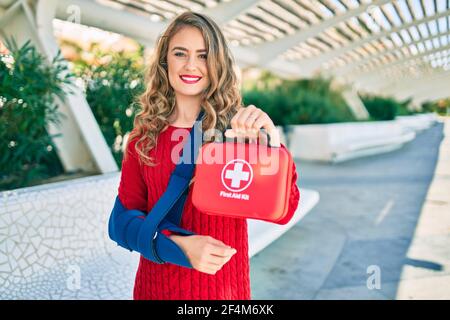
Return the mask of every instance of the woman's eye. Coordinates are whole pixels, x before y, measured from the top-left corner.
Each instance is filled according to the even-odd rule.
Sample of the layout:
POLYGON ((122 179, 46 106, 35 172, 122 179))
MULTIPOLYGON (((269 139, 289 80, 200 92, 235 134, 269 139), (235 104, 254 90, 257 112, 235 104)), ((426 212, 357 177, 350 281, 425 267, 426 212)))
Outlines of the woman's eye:
MULTIPOLYGON (((185 55, 184 54, 183 52, 182 52, 178 52, 173 55, 180 57, 185 55)), ((200 58, 203 59, 207 59, 207 54, 203 54, 199 55, 200 58)))

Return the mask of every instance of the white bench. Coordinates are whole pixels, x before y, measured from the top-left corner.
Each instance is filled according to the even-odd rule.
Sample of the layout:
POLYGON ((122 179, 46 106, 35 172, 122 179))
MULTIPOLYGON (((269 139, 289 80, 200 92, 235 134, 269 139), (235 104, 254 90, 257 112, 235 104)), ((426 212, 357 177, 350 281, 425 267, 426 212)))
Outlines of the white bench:
POLYGON ((429 113, 425 114, 421 114, 405 116, 398 116, 396 117, 396 121, 400 123, 403 127, 411 130, 415 132, 419 132, 427 129, 434 125, 438 120, 438 116, 434 113, 429 113))
POLYGON ((379 121, 375 122, 359 122, 327 124, 297 125, 289 127, 289 148, 295 158, 309 160, 331 162, 338 162, 360 157, 387 152, 400 148, 406 143, 415 138, 415 133, 409 129, 402 126, 399 122, 393 121, 379 121))

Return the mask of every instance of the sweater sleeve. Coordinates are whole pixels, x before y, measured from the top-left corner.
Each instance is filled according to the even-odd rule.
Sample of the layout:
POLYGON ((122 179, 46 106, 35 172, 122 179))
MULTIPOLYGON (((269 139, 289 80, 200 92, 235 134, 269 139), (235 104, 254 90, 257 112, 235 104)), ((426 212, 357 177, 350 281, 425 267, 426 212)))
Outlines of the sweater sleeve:
POLYGON ((298 174, 296 169, 296 165, 294 161, 293 164, 293 174, 291 184, 291 188, 289 202, 289 213, 292 213, 296 211, 298 207, 300 199, 300 194, 299 189, 297 185, 298 174))
MULTIPOLYGON (((292 217, 297 209, 299 204, 300 198, 300 194, 299 189, 297 185, 298 175, 296 166, 295 161, 292 161, 292 173, 293 171, 290 190, 289 203, 287 217, 292 217)), ((281 144, 281 147, 285 149, 290 153, 289 151, 284 144, 281 144)), ((284 222, 287 223, 288 221, 284 222)))
POLYGON ((135 148, 137 138, 129 143, 128 147, 124 155, 122 163, 122 169, 120 182, 118 190, 118 196, 124 206, 128 209, 134 209, 145 212, 147 211, 147 187, 143 178, 141 165, 139 163, 138 156, 135 148))
POLYGON ((164 219, 156 231, 158 231, 153 235, 154 231, 143 228, 147 210, 147 187, 142 174, 142 168, 139 162, 135 147, 135 141, 131 141, 122 162, 122 166, 121 179, 119 184, 118 193, 109 223, 109 234, 111 239, 117 242, 117 244, 131 251, 138 251, 146 258, 157 263, 163 263, 167 262, 190 268, 192 268, 188 259, 184 253, 168 236, 172 232, 179 234, 188 235, 192 233, 179 227, 164 219), (138 244, 138 240, 141 235, 149 238, 142 247, 138 244))

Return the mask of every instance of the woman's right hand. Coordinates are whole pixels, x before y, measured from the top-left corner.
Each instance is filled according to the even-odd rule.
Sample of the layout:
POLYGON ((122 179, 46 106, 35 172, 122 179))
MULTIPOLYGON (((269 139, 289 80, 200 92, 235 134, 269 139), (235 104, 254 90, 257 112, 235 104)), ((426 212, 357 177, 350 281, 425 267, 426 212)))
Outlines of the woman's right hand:
POLYGON ((188 258, 193 268, 198 271, 213 275, 222 268, 223 265, 228 262, 237 251, 233 248, 214 238, 209 236, 195 235, 187 236, 171 235, 169 238, 177 244, 181 248, 188 258))

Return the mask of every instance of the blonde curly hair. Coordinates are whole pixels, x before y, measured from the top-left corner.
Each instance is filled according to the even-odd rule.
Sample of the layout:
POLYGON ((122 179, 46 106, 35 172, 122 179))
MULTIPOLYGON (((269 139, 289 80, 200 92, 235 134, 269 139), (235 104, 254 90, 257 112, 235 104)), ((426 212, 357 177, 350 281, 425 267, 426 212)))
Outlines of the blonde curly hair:
MULTIPOLYGON (((239 84, 239 80, 235 71, 235 61, 228 47, 226 39, 216 23, 206 15, 188 11, 181 14, 174 19, 158 40, 152 60, 149 65, 145 75, 146 91, 138 98, 138 103, 141 109, 134 118, 134 127, 128 138, 126 150, 133 139, 138 138, 135 147, 141 163, 151 166, 155 165, 148 153, 156 144, 158 135, 170 123, 168 119, 175 109, 176 100, 174 91, 169 82, 167 62, 167 55, 171 38, 180 30, 185 27, 197 27, 201 32, 205 42, 207 53, 207 65, 210 84, 202 93, 201 107, 204 112, 202 127, 203 131, 214 129, 223 132, 238 109, 242 107, 242 101, 239 84)), ((207 138, 204 143, 208 142, 207 138)))

